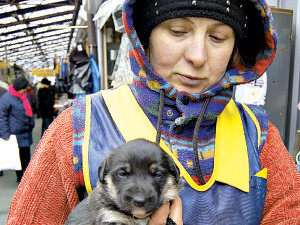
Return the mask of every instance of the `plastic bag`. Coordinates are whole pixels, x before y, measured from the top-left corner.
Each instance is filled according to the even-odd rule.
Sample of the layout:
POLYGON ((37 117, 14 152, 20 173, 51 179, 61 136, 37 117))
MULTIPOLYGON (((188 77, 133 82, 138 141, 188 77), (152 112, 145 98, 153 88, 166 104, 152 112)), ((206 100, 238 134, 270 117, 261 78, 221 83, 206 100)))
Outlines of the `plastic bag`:
POLYGON ((0 170, 20 170, 22 169, 20 160, 18 143, 15 135, 11 135, 8 141, 0 138, 0 170))

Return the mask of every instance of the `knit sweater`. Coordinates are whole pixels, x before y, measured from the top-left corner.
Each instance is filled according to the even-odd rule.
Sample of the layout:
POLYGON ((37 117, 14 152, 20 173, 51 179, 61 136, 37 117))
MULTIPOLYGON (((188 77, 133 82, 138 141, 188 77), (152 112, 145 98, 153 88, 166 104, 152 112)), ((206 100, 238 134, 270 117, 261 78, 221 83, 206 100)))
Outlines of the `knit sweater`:
MULTIPOLYGON (((37 147, 36 151, 12 200, 8 217, 7 224, 63 224, 69 214, 79 202, 78 195, 75 186, 73 163, 71 112, 71 107, 65 111, 52 123, 37 147)), ((266 141, 259 156, 263 168, 268 168, 267 192, 262 224, 300 224, 300 175, 291 157, 282 142, 278 130, 269 122, 269 133, 266 141), (290 204, 298 199, 297 204, 290 204)))

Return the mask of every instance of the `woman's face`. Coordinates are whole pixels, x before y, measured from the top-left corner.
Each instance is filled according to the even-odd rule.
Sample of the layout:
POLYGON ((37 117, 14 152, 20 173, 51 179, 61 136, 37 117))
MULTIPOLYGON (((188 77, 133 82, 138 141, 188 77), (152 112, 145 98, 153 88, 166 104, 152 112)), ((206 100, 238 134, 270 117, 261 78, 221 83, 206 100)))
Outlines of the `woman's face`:
POLYGON ((21 94, 22 94, 26 93, 27 89, 28 88, 24 88, 17 91, 21 94))
POLYGON ((194 17, 188 17, 186 18, 178 18, 165 21, 156 26, 152 31, 149 40, 149 47, 147 50, 147 55, 156 72, 164 78, 180 91, 184 91, 190 93, 197 93, 202 92, 208 89, 218 82, 223 76, 225 72, 233 51, 235 40, 235 35, 233 29, 227 25, 213 19, 194 17))

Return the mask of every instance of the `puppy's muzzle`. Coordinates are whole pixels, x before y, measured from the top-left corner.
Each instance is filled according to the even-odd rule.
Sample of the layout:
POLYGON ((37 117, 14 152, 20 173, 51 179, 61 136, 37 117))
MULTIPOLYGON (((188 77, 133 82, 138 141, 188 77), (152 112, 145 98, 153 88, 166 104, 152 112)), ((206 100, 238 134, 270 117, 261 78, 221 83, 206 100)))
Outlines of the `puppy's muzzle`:
POLYGON ((134 195, 132 199, 132 203, 134 206, 139 207, 139 208, 144 207, 147 201, 147 199, 144 194, 139 193, 135 195, 134 195))
POLYGON ((124 192, 123 192, 121 196, 122 200, 122 205, 131 211, 131 212, 135 210, 140 210, 144 212, 144 213, 148 213, 154 211, 159 203, 158 194, 157 196, 157 191, 153 190, 150 185, 144 184, 146 185, 139 186, 135 186, 126 188, 124 192))

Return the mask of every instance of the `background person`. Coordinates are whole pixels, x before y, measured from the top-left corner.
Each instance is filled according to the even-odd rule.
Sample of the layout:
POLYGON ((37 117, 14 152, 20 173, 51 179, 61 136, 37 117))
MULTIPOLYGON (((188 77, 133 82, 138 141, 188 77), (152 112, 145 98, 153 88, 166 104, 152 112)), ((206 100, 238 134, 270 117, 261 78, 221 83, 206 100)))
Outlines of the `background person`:
POLYGON ((51 90, 50 88, 51 84, 51 80, 50 82, 46 77, 41 80, 41 84, 38 90, 38 101, 39 105, 38 107, 40 114, 42 118, 42 137, 45 131, 49 126, 52 122, 54 117, 54 107, 53 109, 54 103, 54 95, 51 90))
POLYGON ((33 142, 32 137, 32 131, 35 124, 31 106, 31 102, 29 94, 27 93, 28 81, 24 76, 20 76, 14 80, 13 84, 9 86, 8 92, 3 94, 0 99, 0 132, 1 138, 8 140, 11 134, 17 135, 16 136, 19 148, 20 158, 22 167, 22 171, 16 171, 17 176, 17 180, 19 183, 29 163, 30 159, 30 146, 33 142))
POLYGON ((126 0, 123 10, 124 25, 131 44, 129 54, 134 75, 132 83, 113 90, 104 91, 73 102, 73 106, 61 113, 45 133, 36 151, 33 159, 12 201, 8 217, 7 224, 62 224, 81 199, 97 184, 97 164, 111 151, 125 141, 146 135, 153 142, 161 136, 160 144, 164 150, 169 152, 180 169, 185 185, 180 194, 182 209, 179 199, 171 204, 167 203, 152 215, 149 224, 165 224, 170 208, 170 218, 178 224, 192 225, 201 224, 299 224, 300 204, 300 175, 277 130, 267 119, 267 114, 262 108, 252 105, 247 106, 232 101, 233 86, 249 82, 261 76, 275 58, 277 38, 270 9, 265 1, 225 0, 162 0, 158 1, 144 0, 126 0), (88 151, 88 161, 81 153, 88 151), (82 143, 89 139, 88 149, 82 143))

